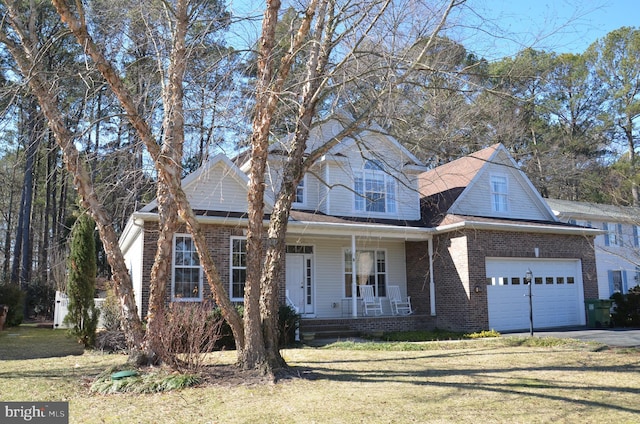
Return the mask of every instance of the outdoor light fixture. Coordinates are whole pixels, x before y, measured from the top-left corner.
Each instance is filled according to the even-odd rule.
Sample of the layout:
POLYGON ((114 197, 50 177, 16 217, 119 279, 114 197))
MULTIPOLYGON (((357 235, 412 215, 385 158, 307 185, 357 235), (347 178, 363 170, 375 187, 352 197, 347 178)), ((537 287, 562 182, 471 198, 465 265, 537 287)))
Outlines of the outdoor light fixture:
POLYGON ((528 285, 529 308, 530 333, 531 338, 533 335, 533 320, 532 297, 532 285, 533 275, 532 271, 529 269, 525 272, 524 283, 528 285))

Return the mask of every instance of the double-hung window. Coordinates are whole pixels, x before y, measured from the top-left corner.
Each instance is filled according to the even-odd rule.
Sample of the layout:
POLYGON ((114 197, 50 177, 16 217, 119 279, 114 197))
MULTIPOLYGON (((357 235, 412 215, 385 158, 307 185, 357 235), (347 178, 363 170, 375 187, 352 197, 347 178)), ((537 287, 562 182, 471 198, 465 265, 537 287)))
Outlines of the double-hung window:
POLYGON ((246 242, 246 238, 241 238, 231 237, 231 258, 230 287, 231 299, 237 301, 242 301, 244 298, 244 292, 246 277, 246 261, 247 255, 246 242))
POLYGON ((498 212, 505 213, 509 211, 508 198, 508 178, 504 175, 491 175, 490 179, 491 193, 492 209, 494 212, 498 212))
POLYGON ((295 196, 293 202, 293 203, 299 206, 304 206, 306 203, 305 193, 306 177, 303 177, 296 188, 295 196))
MULTIPOLYGON (((363 285, 369 285, 373 286, 375 296, 382 297, 386 297, 386 283, 387 279, 386 258, 386 252, 383 250, 357 250, 355 260, 356 268, 356 287, 363 285)), ((345 297, 349 298, 352 297, 353 270, 351 250, 347 249, 344 253, 344 257, 345 267, 344 271, 345 291, 345 297)), ((357 296, 361 296, 357 289, 357 296)))
POLYGON ((364 165, 363 170, 355 173, 354 184, 355 199, 354 204, 355 210, 359 212, 371 212, 392 214, 396 213, 396 183, 394 178, 386 173, 385 169, 381 162, 373 160, 367 160, 364 165))
POLYGON ((202 274, 202 269, 199 262, 199 257, 192 239, 189 235, 177 234, 174 237, 173 269, 172 288, 171 292, 173 301, 202 301, 202 295, 203 283, 202 274))
POLYGON ((622 229, 622 224, 618 223, 611 223, 603 222, 603 230, 607 232, 604 235, 605 246, 623 246, 622 229))

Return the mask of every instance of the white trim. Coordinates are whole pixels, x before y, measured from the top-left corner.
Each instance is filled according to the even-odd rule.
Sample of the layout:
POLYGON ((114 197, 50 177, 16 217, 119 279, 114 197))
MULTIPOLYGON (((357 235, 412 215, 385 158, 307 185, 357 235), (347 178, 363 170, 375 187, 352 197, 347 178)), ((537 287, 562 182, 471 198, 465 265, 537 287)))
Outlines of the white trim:
MULTIPOLYGON (((233 240, 242 240, 246 242, 246 237, 242 236, 230 236, 229 251, 229 274, 228 291, 229 297, 232 302, 244 302, 244 290, 243 293, 243 297, 233 297, 233 271, 235 268, 242 269, 241 267, 234 267, 233 262, 233 240)), ((244 268, 246 274, 246 263, 244 268)), ((245 280, 245 286, 246 284, 246 278, 245 280)), ((246 256, 246 249, 245 254, 246 256)))
MULTIPOLYGON (((362 298, 357 295, 357 286, 354 293, 354 285, 353 287, 354 275, 356 276, 356 287, 357 285, 357 276, 358 272, 357 261, 357 254, 364 252, 373 252, 374 254, 372 267, 375 278, 375 293, 376 297, 387 298, 387 287, 389 284, 389 256, 388 249, 384 248, 368 247, 362 247, 358 248, 356 245, 355 255, 351 255, 352 259, 352 280, 352 296, 354 296, 358 299, 362 298), (377 269, 379 252, 384 253, 385 272, 379 273, 377 269), (385 278, 384 286, 385 290, 385 296, 379 296, 379 288, 378 275, 384 274, 385 278)), ((346 274, 346 261, 345 259, 347 252, 352 251, 352 246, 350 247, 343 247, 342 252, 342 272, 343 278, 346 274)), ((349 299, 346 292, 346 288, 345 284, 342 284, 343 298, 349 299)), ((346 279, 343 279, 346 284, 346 279)))
MULTIPOLYGON (((175 282, 176 259, 176 239, 179 237, 189 239, 193 244, 193 237, 187 233, 174 233, 172 244, 171 275, 171 302, 201 302, 203 299, 203 270, 198 257, 198 264, 197 268, 199 273, 198 280, 198 297, 176 297, 175 290, 176 280, 175 282)), ((184 266, 184 268, 188 268, 195 269, 197 266, 184 266)), ((195 243, 194 248, 195 250, 195 243)))
POLYGON ((296 198, 297 200, 297 191, 300 186, 300 184, 299 183, 296 187, 295 199, 294 200, 292 204, 292 208, 293 207, 303 208, 307 206, 308 200, 308 189, 307 174, 305 174, 300 181, 301 184, 302 182, 302 202, 299 202, 295 201, 296 198))
POLYGON ((489 177, 489 191, 491 198, 491 208, 493 213, 500 214, 510 215, 511 210, 510 203, 509 189, 510 185, 509 180, 509 175, 505 173, 495 172, 490 172, 489 177), (494 184, 502 184, 502 182, 497 179, 504 180, 505 190, 503 191, 498 191, 494 190, 494 184), (501 207, 503 202, 497 202, 496 196, 504 200, 504 211, 501 207))

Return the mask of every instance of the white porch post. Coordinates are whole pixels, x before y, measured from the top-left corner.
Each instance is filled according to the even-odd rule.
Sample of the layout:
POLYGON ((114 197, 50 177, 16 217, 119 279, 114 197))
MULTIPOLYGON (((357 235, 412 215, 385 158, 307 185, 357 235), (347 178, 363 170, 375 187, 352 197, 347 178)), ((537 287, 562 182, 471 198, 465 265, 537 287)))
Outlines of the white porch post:
POLYGON ((356 242, 355 235, 352 235, 351 240, 351 246, 352 278, 352 315, 354 318, 358 316, 357 305, 357 280, 356 257, 356 242))
POLYGON ((430 282, 429 286, 430 288, 430 315, 435 317, 436 313, 435 286, 433 264, 433 237, 429 237, 428 242, 429 268, 430 282))

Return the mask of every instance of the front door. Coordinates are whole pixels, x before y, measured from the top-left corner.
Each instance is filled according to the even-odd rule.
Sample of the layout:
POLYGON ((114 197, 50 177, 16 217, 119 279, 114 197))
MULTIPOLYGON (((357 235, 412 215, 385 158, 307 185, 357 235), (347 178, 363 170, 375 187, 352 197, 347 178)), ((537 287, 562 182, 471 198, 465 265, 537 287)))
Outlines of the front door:
POLYGON ((309 315, 314 313, 313 296, 313 254, 288 253, 286 256, 286 288, 288 297, 287 302, 298 308, 298 313, 302 315, 309 315))

